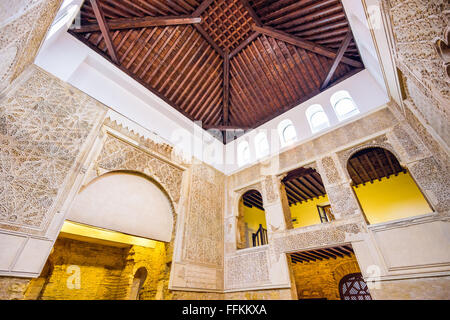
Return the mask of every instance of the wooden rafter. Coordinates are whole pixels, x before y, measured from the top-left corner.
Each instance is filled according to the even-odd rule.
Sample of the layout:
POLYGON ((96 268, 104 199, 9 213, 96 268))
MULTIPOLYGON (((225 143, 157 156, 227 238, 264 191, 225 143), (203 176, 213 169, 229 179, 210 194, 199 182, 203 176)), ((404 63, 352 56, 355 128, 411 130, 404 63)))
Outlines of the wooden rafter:
MULTIPOLYGON (((198 24, 202 22, 202 17, 191 17, 187 16, 183 17, 177 16, 178 17, 170 16, 165 16, 163 17, 147 17, 127 18, 123 18, 111 19, 107 21, 108 26, 110 31, 111 30, 132 29, 137 28, 141 28, 161 26, 181 25, 192 24, 198 24)), ((88 25, 81 26, 77 28, 73 28, 73 32, 82 33, 95 32, 101 30, 99 24, 94 24, 88 25)))
POLYGON ((294 263, 313 262, 319 261, 333 259, 342 258, 346 255, 351 257, 354 253, 352 247, 347 245, 336 246, 332 247, 295 252, 290 254, 291 261, 294 263))
POLYGON ((255 23, 257 26, 261 26, 263 25, 260 18, 256 12, 255 12, 253 8, 249 3, 247 0, 240 0, 240 1, 244 7, 248 12, 249 14, 255 22, 255 23))
MULTIPOLYGON (((283 31, 277 30, 271 27, 261 27, 254 25, 252 29, 268 36, 284 41, 291 44, 316 53, 333 59, 337 57, 337 53, 321 45, 315 43, 292 35, 283 31)), ((341 60, 342 62, 357 68, 362 68, 363 64, 360 62, 350 58, 344 56, 341 60)))
POLYGON ((216 51, 221 57, 224 57, 224 52, 216 43, 211 37, 204 29, 203 27, 198 24, 193 25, 196 29, 205 39, 216 51))
POLYGON ((344 56, 345 53, 352 39, 352 35, 351 31, 348 31, 348 32, 338 51, 336 56, 330 69, 325 80, 321 86, 321 90, 323 90, 327 87, 331 80, 339 64, 344 56))
MULTIPOLYGON (((96 0, 94 5, 86 0, 81 9, 81 28, 72 28, 69 32, 114 63, 133 78, 193 121, 201 121, 204 129, 217 129, 231 136, 230 130, 247 130, 257 127, 360 71, 363 67, 356 44, 353 39, 347 44, 345 36, 351 31, 340 0, 279 0, 275 1, 225 0, 96 0), (99 23, 96 11, 102 10, 103 26, 99 23), (347 50, 342 49, 345 43, 347 50)), ((303 191, 302 196, 293 188, 288 192, 289 204, 304 201, 323 192, 321 181, 316 181, 312 175, 306 179, 310 185, 296 181, 293 186, 303 191)), ((390 170, 381 152, 380 161, 386 164, 385 170, 396 174, 398 167, 390 170)), ((377 158, 372 161, 381 176, 377 158)))
POLYGON ((230 58, 228 53, 227 52, 224 56, 223 63, 223 126, 227 126, 229 122, 229 87, 230 65, 230 58))
POLYGON ((105 41, 109 54, 111 58, 114 63, 119 64, 119 60, 113 43, 111 37, 108 25, 106 22, 104 14, 102 9, 99 5, 97 1, 98 0, 90 0, 90 2, 92 6, 94 12, 100 29, 103 37, 105 41))
POLYGON ((211 5, 214 0, 204 0, 193 13, 192 16, 194 17, 198 17, 211 5))

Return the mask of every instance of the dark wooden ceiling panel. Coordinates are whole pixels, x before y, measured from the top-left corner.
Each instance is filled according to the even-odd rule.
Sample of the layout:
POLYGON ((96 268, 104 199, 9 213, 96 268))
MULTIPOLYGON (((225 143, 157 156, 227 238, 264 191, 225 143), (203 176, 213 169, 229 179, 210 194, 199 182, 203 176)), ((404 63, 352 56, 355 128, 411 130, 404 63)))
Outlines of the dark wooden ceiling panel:
POLYGON ((250 190, 243 195, 242 198, 244 206, 246 206, 250 208, 255 207, 263 211, 264 211, 262 195, 257 191, 255 190, 250 190))
POLYGON ((254 128, 307 100, 324 90, 365 68, 362 63, 340 0, 202 0, 86 0, 81 9, 81 26, 73 27, 69 32, 109 60, 122 70, 190 119, 196 121, 202 121, 204 127, 222 130, 239 128, 246 129, 254 128))
POLYGON ((291 261, 293 263, 303 263, 321 261, 325 260, 341 258, 345 256, 351 257, 354 253, 353 248, 349 245, 344 245, 338 246, 331 247, 298 252, 290 253, 291 261))
POLYGON ((394 155, 388 150, 380 148, 367 148, 369 149, 364 149, 354 154, 347 162, 347 168, 354 185, 357 186, 361 184, 365 185, 365 183, 370 182, 372 183, 377 180, 381 181, 384 177, 388 178, 392 175, 398 176, 397 175, 402 172, 406 173, 406 171, 400 164, 394 155))
POLYGON ((326 195, 326 191, 324 187, 323 182, 319 173, 315 169, 309 168, 301 168, 294 170, 290 171, 282 181, 283 185, 284 185, 289 204, 290 206, 299 203, 306 202, 312 199, 321 197, 326 195))

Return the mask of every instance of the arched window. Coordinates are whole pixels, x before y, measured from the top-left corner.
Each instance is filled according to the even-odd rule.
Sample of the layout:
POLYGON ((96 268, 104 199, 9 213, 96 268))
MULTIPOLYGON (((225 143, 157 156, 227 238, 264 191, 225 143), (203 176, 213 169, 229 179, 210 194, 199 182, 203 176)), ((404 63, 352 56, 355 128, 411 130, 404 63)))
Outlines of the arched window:
POLYGON ((305 112, 313 134, 321 130, 330 126, 330 124, 328 118, 323 109, 321 105, 317 104, 310 106, 305 112))
POLYGON ((288 145, 296 141, 297 140, 297 136, 295 128, 291 120, 287 119, 281 121, 278 126, 278 133, 280 137, 281 143, 283 147, 288 145))
POLYGON ((359 113, 359 110, 348 92, 344 90, 334 93, 330 99, 332 105, 339 120, 340 121, 344 120, 355 115, 359 113))
POLYGON ((249 143, 247 141, 243 141, 239 143, 237 149, 237 159, 238 165, 239 167, 244 166, 244 165, 249 163, 251 158, 250 151, 249 143))
POLYGON ((255 140, 256 157, 259 158, 261 158, 268 155, 269 153, 269 145, 267 137, 265 133, 266 132, 261 132, 256 135, 255 140))

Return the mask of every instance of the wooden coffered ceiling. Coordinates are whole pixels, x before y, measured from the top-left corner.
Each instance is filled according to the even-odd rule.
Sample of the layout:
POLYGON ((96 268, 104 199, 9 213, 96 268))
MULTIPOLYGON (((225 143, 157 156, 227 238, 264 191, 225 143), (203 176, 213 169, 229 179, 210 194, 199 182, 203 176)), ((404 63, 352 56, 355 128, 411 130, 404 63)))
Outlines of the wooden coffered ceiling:
POLYGON ((202 122, 204 128, 229 129, 247 129, 254 128, 296 106, 324 90, 358 72, 364 68, 340 0, 106 0, 86 0, 81 8, 80 25, 73 25, 69 32, 99 53, 180 112, 192 120, 202 122))

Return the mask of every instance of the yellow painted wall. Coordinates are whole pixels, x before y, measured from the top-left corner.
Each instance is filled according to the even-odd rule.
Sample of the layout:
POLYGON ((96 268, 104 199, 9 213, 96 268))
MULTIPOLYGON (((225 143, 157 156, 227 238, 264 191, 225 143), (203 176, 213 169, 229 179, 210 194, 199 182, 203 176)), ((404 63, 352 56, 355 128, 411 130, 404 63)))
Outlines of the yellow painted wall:
POLYGON ((250 208, 246 206, 242 205, 244 218, 243 220, 244 222, 250 230, 248 230, 246 236, 248 240, 247 244, 247 248, 252 246, 252 233, 256 232, 258 229, 260 224, 262 224, 263 228, 267 229, 266 221, 265 216, 265 211, 263 211, 259 209, 254 207, 250 208))
POLYGON ((372 224, 430 213, 432 210, 425 199, 409 173, 401 173, 397 176, 392 176, 388 179, 383 177, 381 181, 376 180, 372 183, 367 183, 365 186, 361 185, 354 189, 363 210, 370 224, 372 224))
POLYGON ((263 228, 267 229, 266 221, 265 216, 265 212, 259 209, 254 207, 250 208, 246 206, 242 206, 244 207, 244 223, 247 223, 247 226, 255 231, 259 228, 259 224, 262 224, 263 228))
POLYGON ((329 200, 326 194, 324 197, 317 198, 309 200, 306 202, 298 203, 294 205, 290 206, 290 210, 292 219, 297 219, 293 223, 293 227, 297 228, 321 223, 319 215, 317 208, 317 205, 324 205, 329 204, 329 200))
POLYGON ((124 235, 105 230, 76 225, 66 222, 64 232, 61 233, 54 245, 52 252, 40 277, 31 281, 26 292, 26 299, 58 300, 75 299, 99 300, 108 299, 128 299, 136 270, 141 267, 145 267, 147 271, 147 277, 140 292, 140 299, 159 299, 170 298, 167 287, 169 276, 169 269, 166 263, 166 243, 146 239, 128 238, 124 235), (146 246, 132 245, 137 242, 146 246))

